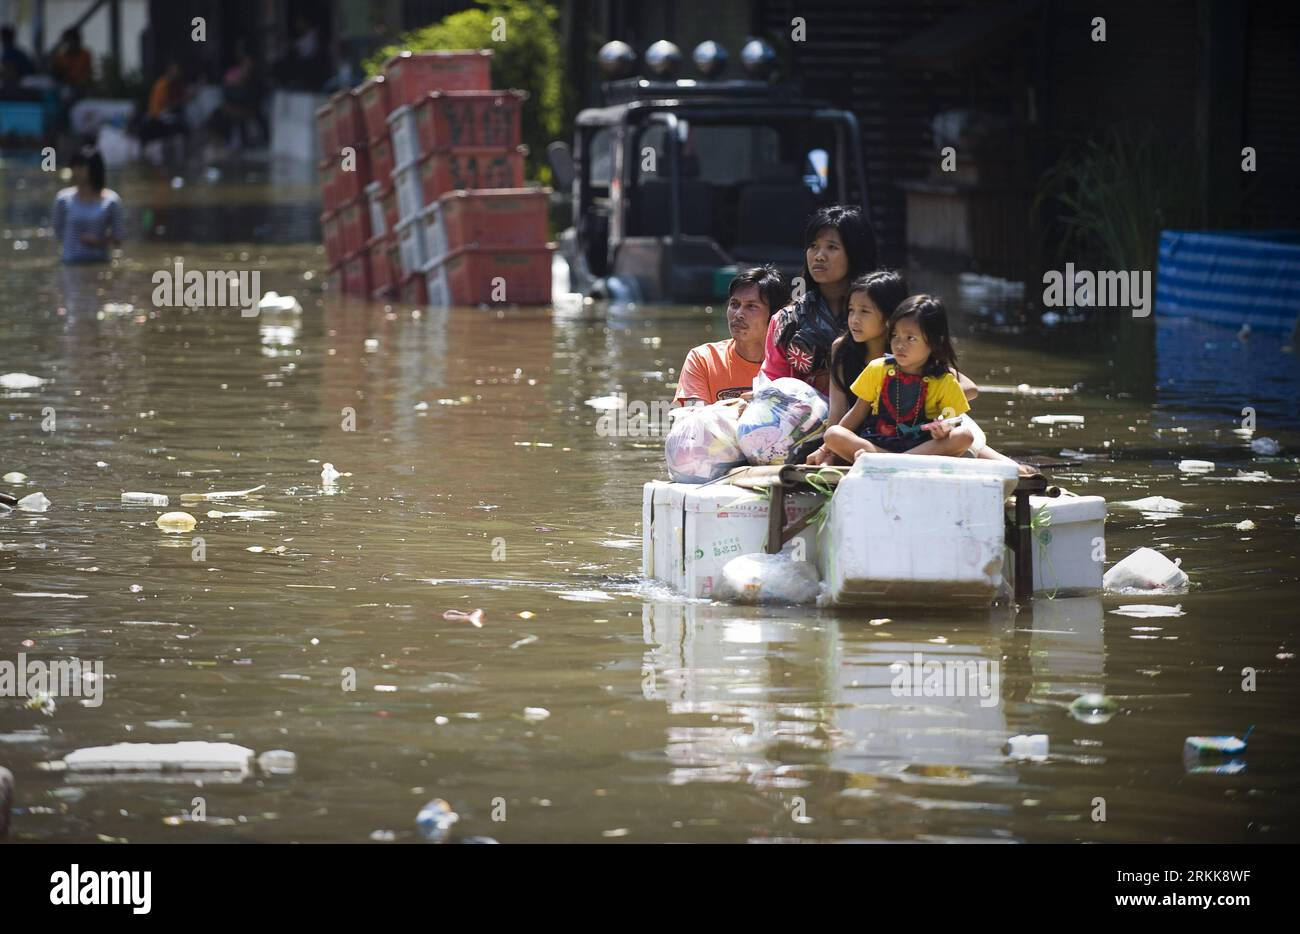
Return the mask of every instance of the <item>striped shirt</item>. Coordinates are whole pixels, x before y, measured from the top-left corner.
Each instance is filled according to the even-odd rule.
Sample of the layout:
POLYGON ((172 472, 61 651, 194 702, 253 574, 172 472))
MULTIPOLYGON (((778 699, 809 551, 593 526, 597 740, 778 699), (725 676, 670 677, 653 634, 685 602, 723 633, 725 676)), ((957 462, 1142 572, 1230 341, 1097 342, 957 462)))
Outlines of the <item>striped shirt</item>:
POLYGON ((81 238, 85 233, 101 238, 110 235, 120 242, 123 237, 123 219, 120 199, 116 192, 104 188, 98 201, 87 201, 77 197, 77 187, 69 187, 60 191, 55 199, 53 220, 55 233, 62 243, 62 261, 66 263, 103 262, 108 260, 108 244, 90 245, 82 242, 81 238))

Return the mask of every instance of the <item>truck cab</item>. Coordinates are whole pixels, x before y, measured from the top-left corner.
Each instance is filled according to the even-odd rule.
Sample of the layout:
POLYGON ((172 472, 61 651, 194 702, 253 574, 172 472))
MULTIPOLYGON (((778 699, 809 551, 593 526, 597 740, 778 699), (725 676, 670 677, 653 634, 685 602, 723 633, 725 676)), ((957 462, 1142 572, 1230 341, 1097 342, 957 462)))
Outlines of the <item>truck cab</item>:
POLYGON ((561 253, 569 266, 571 291, 628 301, 679 303, 707 302, 726 295, 727 283, 738 268, 772 262, 787 276, 799 275, 803 264, 802 230, 811 212, 824 205, 849 202, 867 208, 867 194, 857 121, 851 113, 802 96, 795 89, 759 80, 626 79, 605 83, 606 106, 579 112, 571 158, 562 144, 551 144, 550 154, 558 188, 571 187, 572 226, 560 236, 561 253))

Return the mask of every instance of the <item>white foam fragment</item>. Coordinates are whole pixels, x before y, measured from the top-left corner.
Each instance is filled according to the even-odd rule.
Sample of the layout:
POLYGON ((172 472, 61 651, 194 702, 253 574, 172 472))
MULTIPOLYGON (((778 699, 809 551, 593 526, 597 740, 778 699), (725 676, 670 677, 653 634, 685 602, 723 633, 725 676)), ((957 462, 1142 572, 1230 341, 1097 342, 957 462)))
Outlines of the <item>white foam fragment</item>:
POLYGON ((1042 425, 1075 424, 1085 424, 1085 417, 1080 415, 1063 415, 1043 415, 1033 416, 1030 420, 1031 424, 1042 425))
POLYGON ((1188 504, 1169 498, 1158 496, 1151 496, 1136 500, 1119 502, 1115 504, 1147 512, 1177 514, 1188 504))
POLYGON ((173 771, 196 772, 208 771, 248 773, 254 750, 231 743, 200 741, 187 741, 174 743, 120 743, 109 746, 90 747, 74 751, 66 756, 64 761, 69 772, 169 772, 173 771))

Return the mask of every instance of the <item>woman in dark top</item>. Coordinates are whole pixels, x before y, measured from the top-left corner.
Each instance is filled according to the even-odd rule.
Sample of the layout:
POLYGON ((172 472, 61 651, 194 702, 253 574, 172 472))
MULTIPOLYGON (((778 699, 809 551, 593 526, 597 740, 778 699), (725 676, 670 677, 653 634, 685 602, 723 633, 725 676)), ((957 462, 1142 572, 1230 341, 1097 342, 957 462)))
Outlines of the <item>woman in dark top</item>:
POLYGON ((807 382, 824 395, 829 391, 830 344, 846 330, 849 283, 876 266, 876 245, 874 232, 858 207, 837 205, 820 209, 809 219, 804 235, 806 249, 802 296, 773 316, 767 333, 763 371, 768 378, 795 377, 807 382))

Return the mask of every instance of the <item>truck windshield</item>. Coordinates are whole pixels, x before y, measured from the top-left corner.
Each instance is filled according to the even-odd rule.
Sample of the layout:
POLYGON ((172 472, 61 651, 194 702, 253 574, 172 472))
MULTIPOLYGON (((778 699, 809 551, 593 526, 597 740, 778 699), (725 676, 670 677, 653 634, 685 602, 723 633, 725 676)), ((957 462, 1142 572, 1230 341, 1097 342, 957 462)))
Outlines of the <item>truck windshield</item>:
MULTIPOLYGON (((842 200, 843 183, 837 122, 807 119, 762 122, 678 117, 677 127, 680 161, 680 222, 683 235, 709 236, 738 262, 793 262, 802 256, 802 230, 807 217, 819 206, 842 200)), ((630 137, 635 148, 627 154, 632 170, 629 232, 635 236, 667 236, 672 230, 672 168, 667 125, 652 122, 630 137)))

